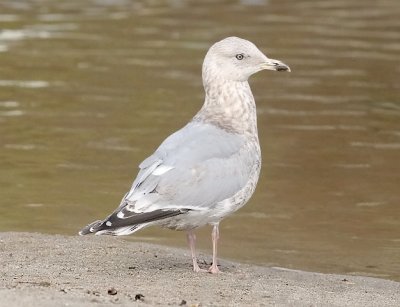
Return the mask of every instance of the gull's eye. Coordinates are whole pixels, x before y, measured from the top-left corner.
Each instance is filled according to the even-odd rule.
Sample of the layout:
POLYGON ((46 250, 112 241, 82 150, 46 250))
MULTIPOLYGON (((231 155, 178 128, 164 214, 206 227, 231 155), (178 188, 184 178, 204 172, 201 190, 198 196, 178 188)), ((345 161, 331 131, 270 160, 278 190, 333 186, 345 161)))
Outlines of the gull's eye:
POLYGON ((238 54, 235 56, 237 60, 242 60, 244 58, 244 54, 238 54))

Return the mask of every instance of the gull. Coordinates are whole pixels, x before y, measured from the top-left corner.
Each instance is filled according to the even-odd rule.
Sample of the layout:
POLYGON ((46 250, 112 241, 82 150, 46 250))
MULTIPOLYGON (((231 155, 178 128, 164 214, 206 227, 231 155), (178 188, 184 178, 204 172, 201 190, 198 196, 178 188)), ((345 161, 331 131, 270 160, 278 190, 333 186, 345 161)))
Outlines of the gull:
POLYGON ((195 272, 206 271, 200 268, 197 262, 195 247, 196 238, 194 230, 207 224, 212 225, 212 241, 213 251, 212 264, 207 272, 220 273, 217 262, 217 244, 219 237, 219 224, 221 220, 246 204, 254 192, 259 176, 261 165, 261 154, 257 129, 256 105, 248 81, 250 76, 262 70, 283 71, 290 71, 290 67, 278 60, 268 58, 252 42, 236 37, 228 37, 212 45, 205 56, 202 68, 202 77, 205 94, 204 105, 186 126, 166 138, 153 154, 144 160, 139 166, 139 172, 130 189, 125 195, 117 209, 103 220, 96 221, 88 225, 79 232, 80 236, 92 233, 100 235, 128 235, 146 227, 156 225, 175 230, 186 231, 195 272))

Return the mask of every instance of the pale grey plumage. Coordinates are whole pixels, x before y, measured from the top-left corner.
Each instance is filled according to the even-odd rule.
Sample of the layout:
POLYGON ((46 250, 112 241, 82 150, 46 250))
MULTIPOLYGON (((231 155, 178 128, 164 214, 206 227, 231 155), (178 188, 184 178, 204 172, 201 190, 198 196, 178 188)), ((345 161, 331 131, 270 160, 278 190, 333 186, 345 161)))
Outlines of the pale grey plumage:
POLYGON ((124 197, 119 207, 105 220, 92 223, 83 229, 80 234, 96 233, 101 234, 125 235, 154 224, 173 229, 189 231, 188 237, 192 252, 194 271, 200 270, 195 260, 194 249, 194 235, 191 230, 209 223, 214 225, 213 237, 214 247, 213 265, 210 269, 211 273, 219 272, 216 263, 216 241, 218 237, 218 223, 227 215, 235 211, 245 204, 253 193, 259 176, 261 161, 261 156, 257 131, 256 108, 253 96, 247 80, 253 74, 261 69, 282 70, 289 70, 288 66, 279 61, 269 59, 250 42, 236 37, 229 37, 213 45, 206 55, 203 66, 203 82, 206 95, 203 107, 187 125, 167 138, 154 153, 140 164, 140 170, 130 190, 124 197))

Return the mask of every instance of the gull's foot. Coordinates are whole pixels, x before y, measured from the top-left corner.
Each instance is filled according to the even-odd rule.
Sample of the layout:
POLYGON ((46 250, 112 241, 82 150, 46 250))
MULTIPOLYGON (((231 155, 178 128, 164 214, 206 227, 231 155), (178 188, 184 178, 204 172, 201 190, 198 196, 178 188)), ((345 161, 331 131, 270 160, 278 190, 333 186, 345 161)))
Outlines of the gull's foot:
POLYGON ((209 272, 207 270, 203 269, 202 269, 197 265, 193 267, 193 271, 197 273, 200 272, 209 272))
POLYGON ((223 273, 219 270, 218 266, 216 266, 213 265, 209 268, 208 272, 212 274, 214 274, 223 273))
POLYGON ((207 270, 199 268, 192 270, 197 273, 200 272, 209 272, 207 270))

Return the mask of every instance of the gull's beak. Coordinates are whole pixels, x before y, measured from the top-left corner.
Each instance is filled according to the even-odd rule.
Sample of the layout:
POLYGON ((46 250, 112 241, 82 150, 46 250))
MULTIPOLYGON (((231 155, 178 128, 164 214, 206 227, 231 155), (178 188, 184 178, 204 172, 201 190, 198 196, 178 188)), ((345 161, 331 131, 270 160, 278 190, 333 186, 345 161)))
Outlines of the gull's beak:
POLYGON ((291 72, 291 70, 289 66, 278 60, 266 58, 268 59, 260 65, 260 68, 264 70, 264 69, 267 70, 284 71, 291 72))

